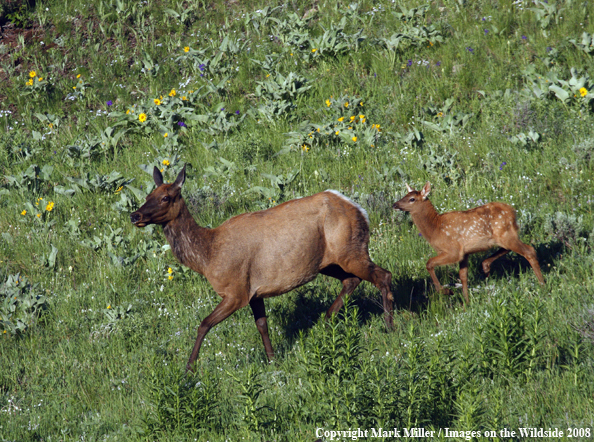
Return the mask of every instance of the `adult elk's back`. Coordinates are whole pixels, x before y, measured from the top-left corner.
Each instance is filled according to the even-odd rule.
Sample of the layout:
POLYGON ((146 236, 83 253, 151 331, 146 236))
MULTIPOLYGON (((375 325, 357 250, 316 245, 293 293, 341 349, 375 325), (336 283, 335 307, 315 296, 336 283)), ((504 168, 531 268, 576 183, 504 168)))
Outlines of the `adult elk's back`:
POLYGON ((130 215, 132 223, 138 227, 154 224, 161 224, 174 256, 183 264, 204 275, 223 300, 200 324, 195 344, 187 365, 189 371, 197 358, 203 339, 210 329, 244 306, 250 305, 269 360, 275 357, 268 334, 264 298, 280 295, 311 281, 320 273, 339 279, 344 287, 327 312, 327 317, 338 311, 343 304, 343 296, 352 292, 363 279, 371 282, 381 291, 386 325, 389 330, 392 326, 392 310, 393 298, 390 289, 391 273, 374 264, 368 255, 369 229, 367 215, 362 208, 337 192, 327 191, 287 202, 266 210, 235 216, 214 229, 200 227, 192 217, 181 195, 181 189, 185 179, 185 165, 173 184, 164 184, 160 171, 156 167, 152 173, 157 188, 147 196, 145 205, 130 215))
POLYGON ((442 293, 451 294, 450 290, 442 286, 436 276, 434 269, 437 266, 460 263, 459 275, 462 283, 465 300, 469 304, 467 283, 468 267, 468 258, 470 254, 486 250, 495 245, 502 247, 481 263, 484 271, 488 277, 492 262, 512 250, 528 259, 541 285, 544 281, 534 248, 524 243, 519 239, 515 211, 512 207, 504 203, 494 202, 465 211, 458 211, 438 214, 427 197, 431 189, 429 181, 421 191, 414 190, 407 184, 407 195, 393 205, 394 209, 410 212, 414 223, 424 237, 439 255, 428 260, 426 267, 430 274, 436 289, 442 293))

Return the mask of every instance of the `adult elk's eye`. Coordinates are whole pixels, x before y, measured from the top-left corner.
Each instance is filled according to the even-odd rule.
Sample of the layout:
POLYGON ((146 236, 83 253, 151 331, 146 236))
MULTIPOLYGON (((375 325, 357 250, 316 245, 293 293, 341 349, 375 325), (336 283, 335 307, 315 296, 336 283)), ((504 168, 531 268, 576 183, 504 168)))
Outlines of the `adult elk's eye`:
POLYGON ((170 197, 169 196, 165 196, 162 198, 162 202, 168 202, 170 201, 170 197))
POLYGON ((415 198, 413 197, 409 199, 409 203, 410 201, 411 203, 415 201, 415 198))

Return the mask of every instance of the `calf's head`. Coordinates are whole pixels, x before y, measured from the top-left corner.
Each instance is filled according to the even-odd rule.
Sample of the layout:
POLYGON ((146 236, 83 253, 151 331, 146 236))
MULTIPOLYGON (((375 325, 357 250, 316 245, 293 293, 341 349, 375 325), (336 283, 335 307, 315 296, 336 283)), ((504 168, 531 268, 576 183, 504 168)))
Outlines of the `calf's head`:
POLYGON ((431 189, 431 186, 429 182, 427 182, 421 191, 413 190, 407 183, 406 185, 408 193, 400 200, 394 203, 393 206, 394 209, 410 212, 414 211, 416 208, 420 207, 421 203, 425 201, 431 189))
POLYGON ((153 178, 157 187, 146 197, 146 202, 135 212, 130 215, 131 222, 138 227, 144 227, 149 224, 159 224, 163 225, 178 217, 183 203, 181 195, 181 188, 185 180, 185 165, 179 173, 174 183, 168 184, 163 184, 163 176, 156 166, 153 171, 153 178))

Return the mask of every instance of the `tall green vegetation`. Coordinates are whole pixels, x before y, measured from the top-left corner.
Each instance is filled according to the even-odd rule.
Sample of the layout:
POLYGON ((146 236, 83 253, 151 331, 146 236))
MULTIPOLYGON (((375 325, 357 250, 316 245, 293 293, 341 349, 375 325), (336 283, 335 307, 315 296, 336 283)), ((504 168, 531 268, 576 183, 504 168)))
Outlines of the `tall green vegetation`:
POLYGON ((0 440, 316 440, 316 430, 425 427, 480 432, 525 427, 592 428, 594 411, 593 324, 594 89, 591 2, 463 1, 327 2, 237 2, 100 0, 94 3, 14 0, 0 6, 0 240, 0 440), (385 333, 378 290, 363 283, 334 319, 320 319, 341 288, 323 276, 291 293, 265 301, 277 360, 269 365, 249 309, 239 311, 208 333, 195 374, 183 374, 199 323, 220 301, 206 279, 181 266, 173 257, 159 227, 133 228, 128 218, 154 186, 150 173, 156 165, 171 182, 183 164, 189 164, 184 197, 200 225, 215 226, 236 214, 270 207, 332 187, 364 206, 371 218, 371 259, 392 272, 396 301, 395 332, 385 333), (516 206, 523 240, 535 246, 547 285, 541 288, 524 259, 511 254, 497 261, 488 280, 478 271, 481 256, 471 257, 469 280, 472 303, 464 309, 455 267, 438 269, 440 279, 454 289, 454 297, 436 294, 424 265, 433 252, 406 215, 391 208, 405 192, 405 181, 416 188, 429 180, 435 189, 432 201, 439 211, 462 210, 497 199, 516 206))

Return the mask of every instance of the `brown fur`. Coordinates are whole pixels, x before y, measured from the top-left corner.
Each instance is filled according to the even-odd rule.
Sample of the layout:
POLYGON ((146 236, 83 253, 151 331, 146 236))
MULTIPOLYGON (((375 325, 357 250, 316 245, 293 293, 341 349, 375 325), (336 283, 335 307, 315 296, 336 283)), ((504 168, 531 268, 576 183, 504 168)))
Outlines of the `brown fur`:
POLYGON ((201 228, 193 219, 181 195, 181 187, 185 179, 185 166, 173 184, 164 184, 160 171, 156 167, 153 174, 157 188, 146 198, 146 202, 138 211, 131 214, 131 220, 138 228, 153 223, 162 225, 173 253, 180 262, 206 277, 223 301, 201 322, 196 341, 186 368, 190 370, 198 355, 202 341, 209 330, 237 310, 250 304, 269 359, 274 356, 268 333, 263 299, 283 294, 312 280, 320 273, 339 279, 343 284, 343 289, 327 312, 327 318, 340 309, 344 295, 352 292, 363 279, 372 282, 382 292, 386 326, 392 328, 392 294, 390 290, 391 273, 374 264, 368 255, 369 227, 365 212, 354 203, 336 192, 328 191, 286 202, 270 209, 235 216, 214 229, 201 228))
POLYGON ((483 261, 482 265, 484 272, 488 277, 492 262, 510 251, 514 251, 527 259, 532 267, 540 283, 544 283, 534 248, 524 243, 519 239, 515 211, 512 207, 504 203, 494 202, 465 211, 454 211, 439 215, 427 197, 431 189, 428 181, 420 192, 412 189, 407 185, 408 194, 393 205, 394 209, 410 212, 414 223, 425 238, 438 254, 427 262, 426 267, 438 291, 451 294, 450 290, 441 285, 435 274, 434 267, 442 265, 460 263, 459 275, 462 283, 465 300, 469 303, 467 283, 468 263, 468 255, 485 250, 497 245, 502 248, 483 261))

